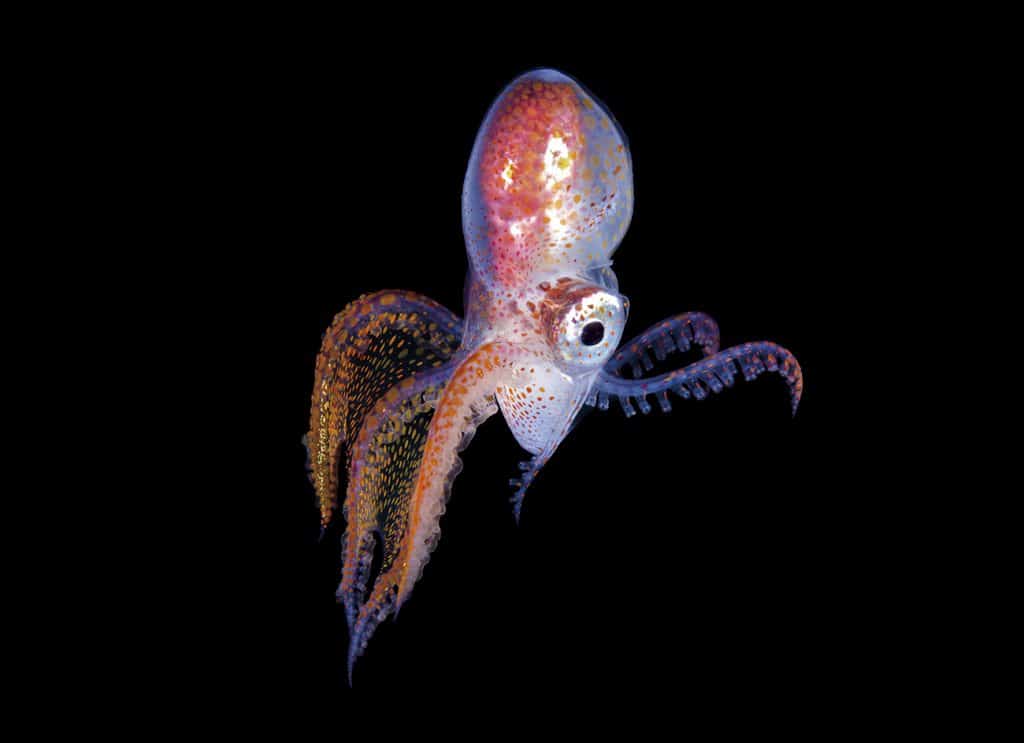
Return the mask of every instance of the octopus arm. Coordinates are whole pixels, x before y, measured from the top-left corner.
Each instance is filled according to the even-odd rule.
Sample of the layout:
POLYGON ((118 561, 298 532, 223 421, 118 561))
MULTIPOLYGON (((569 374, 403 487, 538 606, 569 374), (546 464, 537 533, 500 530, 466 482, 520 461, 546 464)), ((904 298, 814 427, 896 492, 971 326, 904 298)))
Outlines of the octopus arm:
POLYGON ((463 322, 441 305, 426 297, 406 291, 382 291, 360 297, 338 314, 324 336, 316 364, 309 432, 304 439, 308 455, 308 468, 321 515, 321 532, 330 523, 337 508, 340 473, 351 461, 351 448, 345 449, 357 436, 368 411, 391 387, 406 377, 442 365, 452 358, 461 341, 463 322))
POLYGON ((596 383, 596 394, 590 400, 600 409, 607 410, 610 395, 618 399, 627 417, 636 414, 631 401, 635 401, 644 414, 652 410, 646 396, 654 395, 665 413, 672 409, 667 394, 671 390, 683 398, 705 399, 709 392, 718 393, 734 384, 735 374, 742 373, 746 380, 751 381, 766 371, 781 374, 789 386, 792 412, 795 416, 802 392, 803 382, 800 365, 790 351, 772 342, 753 342, 729 348, 678 370, 650 378, 624 379, 603 369, 596 383))
POLYGON ((406 378, 380 397, 366 416, 357 438, 352 442, 345 505, 346 530, 344 539, 342 577, 337 596, 344 604, 350 631, 354 627, 363 605, 373 566, 374 549, 379 539, 381 544, 382 561, 376 572, 386 573, 398 558, 408 522, 410 493, 421 460, 436 402, 452 374, 455 364, 450 362, 437 368, 406 378))
POLYGON ((719 351, 719 331, 716 322, 708 315, 698 312, 688 312, 664 320, 652 326, 639 335, 622 345, 603 369, 608 373, 618 375, 627 367, 631 368, 634 378, 642 377, 644 371, 649 371, 654 367, 649 354, 653 353, 657 360, 662 361, 673 351, 687 352, 694 343, 700 346, 705 356, 711 356, 719 351))
POLYGON ((441 518, 455 477, 462 470, 458 453, 469 444, 479 424, 498 410, 493 394, 497 386, 509 383, 526 372, 527 364, 523 350, 501 342, 486 343, 433 372, 438 378, 410 382, 393 396, 391 407, 379 405, 365 425, 356 448, 358 460, 367 462, 366 467, 351 469, 348 500, 352 505, 350 515, 360 524, 358 534, 350 537, 340 593, 350 614, 349 676, 379 623, 398 611, 411 592, 439 539, 441 518), (392 519, 393 529, 384 531, 384 562, 369 595, 363 600, 372 555, 374 523, 369 519, 361 523, 361 506, 367 497, 375 503, 387 498, 400 518, 392 519), (395 446, 403 461, 400 477, 377 474, 375 467, 395 468, 395 446))

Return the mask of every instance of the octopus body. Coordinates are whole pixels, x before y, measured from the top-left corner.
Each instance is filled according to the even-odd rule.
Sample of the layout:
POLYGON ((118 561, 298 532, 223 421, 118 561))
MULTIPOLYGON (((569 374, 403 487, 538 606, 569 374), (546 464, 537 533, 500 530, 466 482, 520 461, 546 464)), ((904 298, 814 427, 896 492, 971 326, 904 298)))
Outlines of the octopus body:
POLYGON ((317 361, 307 448, 323 528, 336 516, 343 470, 347 475, 342 509, 346 525, 339 599, 344 603, 350 634, 348 676, 378 624, 406 601, 439 537, 439 523, 453 481, 462 466, 457 453, 468 444, 481 421, 500 411, 517 441, 528 453, 512 499, 516 519, 527 488, 560 444, 585 404, 604 410, 615 397, 627 416, 651 411, 650 397, 667 413, 671 406, 668 393, 700 399, 732 385, 739 374, 749 380, 768 370, 782 375, 789 385, 794 415, 802 392, 800 365, 789 351, 771 342, 750 343, 719 351, 718 327, 710 317, 695 311, 668 318, 623 344, 628 302, 619 293, 611 258, 629 225, 633 209, 632 166, 626 138, 609 112, 577 82, 558 71, 541 69, 524 74, 507 86, 487 113, 471 154, 463 191, 463 227, 469 263, 464 321, 428 298, 406 291, 384 291, 361 297, 343 310, 328 329, 317 361), (702 348, 705 359, 667 374, 644 376, 654 367, 648 353, 659 359, 695 344, 702 348), (370 575, 376 541, 380 541, 383 558, 376 575, 370 575))

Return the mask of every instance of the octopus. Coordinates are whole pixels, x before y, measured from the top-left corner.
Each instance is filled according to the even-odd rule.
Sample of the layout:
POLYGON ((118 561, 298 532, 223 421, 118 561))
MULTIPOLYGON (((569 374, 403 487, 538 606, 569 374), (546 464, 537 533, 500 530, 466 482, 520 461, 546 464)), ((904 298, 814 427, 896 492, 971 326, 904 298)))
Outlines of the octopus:
POLYGON ((634 200, 631 156, 624 133, 607 109, 577 81, 555 70, 539 68, 510 82, 491 106, 476 137, 462 191, 462 221, 468 261, 463 320, 431 299, 409 291, 387 290, 360 297, 338 314, 324 335, 315 370, 310 429, 306 437, 310 477, 320 511, 321 534, 339 511, 339 489, 345 472, 343 563, 337 597, 344 606, 349 630, 348 676, 378 625, 407 601, 438 541, 441 517, 461 464, 459 453, 469 444, 481 422, 500 411, 518 444, 529 454, 513 484, 512 506, 517 522, 526 491, 570 431, 585 405, 606 411, 613 397, 627 416, 651 412, 653 399, 664 413, 672 409, 669 394, 698 401, 732 386, 740 375, 749 381, 768 371, 786 379, 794 416, 802 393, 802 372, 792 353, 773 342, 752 342, 720 350, 717 323, 703 312, 689 312, 668 318, 623 343, 629 304, 619 292, 611 258, 630 224, 634 200), (652 374, 654 361, 699 346, 703 359, 668 373, 652 374))

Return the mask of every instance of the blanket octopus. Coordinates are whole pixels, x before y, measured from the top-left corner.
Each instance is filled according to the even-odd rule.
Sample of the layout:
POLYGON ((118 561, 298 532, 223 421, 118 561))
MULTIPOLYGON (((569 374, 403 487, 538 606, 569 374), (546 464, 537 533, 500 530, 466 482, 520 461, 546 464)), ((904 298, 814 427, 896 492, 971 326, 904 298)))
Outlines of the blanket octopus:
POLYGON ((731 386, 740 373, 749 381, 765 371, 780 373, 788 383, 794 415, 803 389, 800 366, 789 351, 771 342, 752 342, 719 351, 718 325, 707 315, 692 311, 663 320, 628 342, 621 342, 629 304, 619 292, 611 258, 629 225, 633 208, 632 167, 626 138, 608 110, 575 80, 552 69, 531 70, 510 83, 491 106, 475 140, 462 191, 463 228, 468 260, 464 321, 431 299, 408 291, 388 290, 366 295, 344 308, 327 331, 316 363, 310 430, 306 438, 311 479, 318 500, 322 530, 336 513, 343 467, 347 474, 342 576, 338 592, 349 626, 348 676, 378 624, 404 604, 438 540, 440 518, 461 462, 459 456, 481 422, 500 410, 518 443, 531 455, 512 484, 516 519, 526 490, 565 437, 585 404, 605 411, 615 397, 627 416, 651 411, 650 397, 669 412, 669 393, 698 400, 731 386), (678 370, 651 376, 652 360, 699 344, 705 358, 678 370), (370 587, 376 540, 383 556, 370 587))

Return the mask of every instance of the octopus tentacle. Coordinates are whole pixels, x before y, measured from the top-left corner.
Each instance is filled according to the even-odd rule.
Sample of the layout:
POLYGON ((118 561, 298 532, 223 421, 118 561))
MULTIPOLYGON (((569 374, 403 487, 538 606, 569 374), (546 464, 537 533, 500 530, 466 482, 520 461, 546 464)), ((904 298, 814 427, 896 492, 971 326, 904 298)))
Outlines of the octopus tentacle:
POLYGON ((393 558, 387 559, 371 593, 359 609, 350 638, 349 657, 349 674, 378 624, 390 614, 398 611, 410 594, 439 538, 439 523, 454 479, 462 468, 458 453, 468 445, 480 423, 498 410, 493 394, 497 385, 509 383, 527 373, 527 361, 531 353, 506 343, 494 342, 482 346, 458 362, 439 398, 434 401, 429 426, 418 460, 416 473, 403 490, 405 513, 400 540, 393 558))
POLYGON ((408 497, 420 460, 436 402, 455 367, 454 361, 407 378, 382 396, 366 416, 357 438, 351 445, 348 484, 345 506, 347 528, 344 540, 342 579, 336 595, 344 604, 350 631, 354 628, 359 610, 363 604, 371 567, 376 539, 382 539, 383 555, 382 571, 387 570, 398 556, 408 517, 408 497))
POLYGON ((730 348, 678 370, 650 378, 626 380, 604 371, 598 376, 596 402, 598 409, 608 409, 609 396, 616 396, 628 418, 636 413, 630 401, 634 399, 644 414, 652 408, 646 399, 647 395, 655 395, 664 411, 670 410, 667 394, 669 389, 684 398, 704 399, 710 391, 716 393, 733 384, 735 374, 741 371, 746 380, 750 381, 766 371, 777 372, 785 378, 790 390, 792 412, 794 416, 801 397, 803 384, 801 368, 795 357, 786 349, 771 342, 753 342, 730 348))
POLYGON ((508 480, 515 491, 511 499, 515 521, 519 523, 522 505, 527 489, 567 435, 578 422, 594 379, 594 373, 568 381, 552 368, 545 367, 540 369, 530 368, 524 384, 517 386, 507 385, 497 391, 498 403, 520 444, 532 455, 530 459, 519 463, 522 476, 508 480), (543 432, 543 436, 537 436, 537 432, 543 432))
POLYGON ((343 444, 357 435, 365 415, 374 402, 394 384, 413 373, 441 365, 451 358, 461 341, 463 323, 457 316, 429 298, 408 291, 383 291, 364 296, 348 305, 335 319, 324 335, 316 366, 309 432, 304 439, 308 456, 307 464, 321 514, 321 535, 337 509, 337 493, 343 464, 341 454, 343 444))
POLYGON ((529 460, 518 463, 519 468, 523 473, 520 477, 510 479, 509 484, 516 490, 510 500, 513 507, 514 517, 518 525, 520 518, 522 505, 526 492, 538 473, 550 458, 548 454, 532 456, 529 460))
POLYGON ((688 312, 664 320, 655 324, 636 337, 624 343, 603 368, 606 373, 620 375, 628 365, 632 370, 634 379, 643 375, 641 368, 649 372, 654 366, 647 352, 653 352, 658 361, 662 361, 673 351, 687 352, 693 343, 700 345, 705 356, 711 356, 719 351, 719 331, 716 322, 708 315, 698 312, 688 312))

